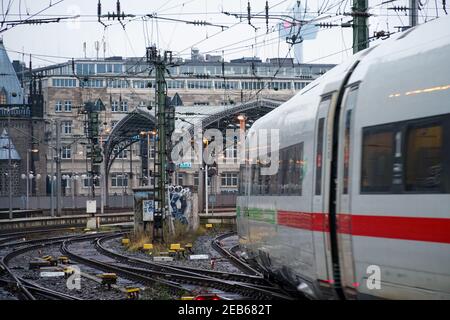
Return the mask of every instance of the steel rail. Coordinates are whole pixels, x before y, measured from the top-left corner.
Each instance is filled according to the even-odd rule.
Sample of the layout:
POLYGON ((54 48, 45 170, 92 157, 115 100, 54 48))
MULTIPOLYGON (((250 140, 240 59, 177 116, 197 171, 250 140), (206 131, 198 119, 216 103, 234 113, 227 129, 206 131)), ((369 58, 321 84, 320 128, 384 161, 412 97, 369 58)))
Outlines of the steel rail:
MULTIPOLYGON (((20 277, 16 276, 9 267, 8 264, 12 259, 26 252, 36 250, 46 246, 56 245, 65 240, 74 237, 73 235, 69 236, 63 236, 46 239, 38 239, 4 245, 3 247, 16 246, 21 246, 21 248, 8 253, 0 259, 0 266, 13 280, 13 285, 20 293, 22 298, 29 300, 36 300, 36 297, 30 291, 41 296, 52 297, 53 299, 68 300, 79 300, 81 299, 43 287, 20 277)), ((84 239, 88 238, 98 237, 98 233, 94 235, 90 234, 86 234, 88 235, 76 236, 75 237, 84 239)))
POLYGON ((236 267, 240 270, 248 274, 251 274, 263 277, 261 273, 257 270, 248 265, 248 264, 233 254, 231 250, 228 250, 222 246, 220 242, 225 239, 234 235, 236 235, 236 232, 229 232, 231 233, 226 233, 218 236, 211 242, 211 246, 221 255, 226 258, 236 267))
POLYGON ((105 242, 120 236, 120 234, 113 234, 115 235, 110 235, 99 238, 96 242, 96 249, 103 254, 116 260, 131 264, 134 264, 151 268, 161 271, 164 270, 169 270, 174 272, 190 274, 199 274, 203 276, 207 276, 213 278, 236 281, 263 286, 265 285, 269 285, 263 277, 259 276, 217 271, 198 268, 174 265, 146 260, 121 254, 104 246, 105 242))
POLYGON ((99 270, 102 270, 108 272, 113 272, 125 278, 139 283, 148 284, 153 284, 157 283, 159 284, 168 286, 175 294, 180 293, 177 291, 186 290, 178 284, 168 280, 145 276, 141 274, 128 270, 120 266, 114 265, 107 263, 88 258, 81 255, 70 250, 69 247, 73 242, 86 240, 84 239, 67 239, 62 242, 60 249, 62 253, 66 255, 70 258, 81 263, 99 270))

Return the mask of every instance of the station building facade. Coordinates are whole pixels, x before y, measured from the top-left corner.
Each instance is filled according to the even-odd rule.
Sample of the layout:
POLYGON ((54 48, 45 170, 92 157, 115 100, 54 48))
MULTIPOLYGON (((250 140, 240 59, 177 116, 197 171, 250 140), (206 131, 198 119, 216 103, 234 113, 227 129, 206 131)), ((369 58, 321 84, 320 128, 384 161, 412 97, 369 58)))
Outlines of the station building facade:
MULTIPOLYGON (((41 78, 44 101, 44 118, 51 121, 57 119, 61 126, 61 166, 64 195, 89 195, 92 183, 88 173, 89 165, 86 159, 85 116, 80 111, 85 102, 101 99, 107 109, 100 114, 102 140, 106 141, 109 133, 121 119, 138 108, 146 108, 154 106, 155 82, 154 73, 151 66, 141 58, 112 57, 101 59, 80 59, 32 70, 41 78)), ((324 64, 294 64, 292 59, 270 59, 264 62, 257 58, 246 58, 223 62, 218 59, 210 59, 192 55, 191 59, 183 61, 179 60, 177 66, 170 67, 166 79, 168 95, 176 106, 200 106, 206 110, 211 106, 221 106, 246 102, 259 97, 283 101, 287 100, 309 83, 335 66, 324 64)), ((143 159, 141 144, 135 143, 125 150, 118 152, 109 174, 109 195, 131 194, 131 189, 140 185, 146 180, 142 168, 143 159)), ((219 175, 211 179, 213 193, 237 192, 239 164, 219 168, 219 175)), ((195 186, 199 184, 197 168, 188 169, 178 168, 172 183, 187 186, 195 186)), ((47 142, 52 146, 55 142, 55 132, 49 124, 45 130, 47 142)), ((52 173, 53 156, 49 153, 46 170, 52 173)))

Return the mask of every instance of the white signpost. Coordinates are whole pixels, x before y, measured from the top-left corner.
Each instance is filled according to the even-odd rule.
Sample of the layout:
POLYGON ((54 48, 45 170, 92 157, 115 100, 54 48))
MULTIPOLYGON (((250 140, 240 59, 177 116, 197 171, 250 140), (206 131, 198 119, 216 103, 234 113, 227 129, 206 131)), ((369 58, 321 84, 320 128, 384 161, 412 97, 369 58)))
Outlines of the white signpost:
POLYGON ((190 255, 189 257, 189 260, 204 260, 209 259, 209 255, 207 254, 198 254, 194 255, 190 255))
MULTIPOLYGON (((86 228, 89 229, 97 229, 99 226, 99 217, 91 217, 87 219, 87 223, 86 228)), ((86 212, 88 213, 95 214, 96 212, 97 207, 96 206, 96 200, 87 200, 86 203, 86 212)))
POLYGON ((89 213, 96 213, 96 200, 87 200, 86 203, 86 212, 89 213))

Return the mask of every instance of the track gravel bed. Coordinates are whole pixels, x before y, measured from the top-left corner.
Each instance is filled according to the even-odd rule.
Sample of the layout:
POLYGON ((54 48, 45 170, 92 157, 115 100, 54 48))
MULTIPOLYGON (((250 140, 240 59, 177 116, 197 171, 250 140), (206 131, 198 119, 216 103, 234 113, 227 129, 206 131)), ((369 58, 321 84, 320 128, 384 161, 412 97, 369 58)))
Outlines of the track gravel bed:
MULTIPOLYGON (((209 233, 211 234, 199 236, 193 244, 193 254, 208 254, 211 258, 215 258, 215 263, 214 268, 212 268, 210 259, 206 260, 196 260, 180 259, 164 263, 169 265, 190 267, 208 270, 212 270, 224 272, 244 274, 238 269, 224 258, 215 250, 211 247, 211 243, 218 234, 209 233)), ((121 238, 117 238, 105 242, 104 244, 106 248, 110 249, 124 255, 137 258, 146 259, 151 261, 152 257, 147 253, 140 251, 131 251, 129 250, 121 244, 121 238)), ((237 237, 235 237, 235 244, 237 244, 237 237)))
MULTIPOLYGON (((29 263, 32 259, 46 255, 51 255, 55 257, 61 256, 59 249, 59 245, 43 247, 42 249, 27 252, 12 259, 9 264, 12 271, 18 276, 24 279, 32 281, 41 286, 82 299, 91 300, 112 300, 125 299, 125 294, 117 290, 112 289, 108 290, 99 283, 90 279, 83 277, 81 279, 81 286, 80 290, 75 289, 71 290, 68 289, 66 284, 67 280, 63 277, 41 277, 40 273, 46 270, 28 270, 29 263)), ((101 272, 92 270, 88 270, 84 265, 77 265, 80 269, 82 273, 97 274, 101 272)))

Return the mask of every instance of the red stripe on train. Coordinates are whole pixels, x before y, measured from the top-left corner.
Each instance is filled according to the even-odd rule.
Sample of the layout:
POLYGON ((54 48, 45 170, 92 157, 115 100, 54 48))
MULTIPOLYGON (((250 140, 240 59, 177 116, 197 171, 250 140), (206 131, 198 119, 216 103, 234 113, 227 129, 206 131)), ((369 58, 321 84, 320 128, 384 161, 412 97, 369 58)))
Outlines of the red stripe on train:
MULTIPOLYGON (((349 234, 356 236, 362 236, 408 240, 444 243, 450 243, 450 219, 444 218, 408 217, 355 215, 345 214, 338 214, 338 233, 349 234)), ((328 232, 329 230, 327 214, 284 211, 277 211, 278 224, 291 227, 315 231, 328 232)))

